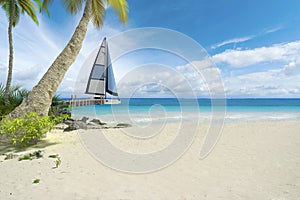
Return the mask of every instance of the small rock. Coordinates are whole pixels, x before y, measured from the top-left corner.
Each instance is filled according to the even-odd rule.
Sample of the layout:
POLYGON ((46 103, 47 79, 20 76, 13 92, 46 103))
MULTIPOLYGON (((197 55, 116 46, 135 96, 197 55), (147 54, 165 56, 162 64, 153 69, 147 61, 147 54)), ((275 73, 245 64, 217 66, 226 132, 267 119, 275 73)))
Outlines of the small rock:
POLYGON ((123 128, 132 127, 132 125, 124 123, 120 123, 116 125, 115 128, 123 128))
POLYGON ((34 157, 39 158, 43 157, 44 153, 44 150, 40 150, 36 151, 32 153, 29 154, 30 157, 34 157))
POLYGON ((105 125, 107 124, 102 122, 98 119, 92 119, 90 122, 100 125, 105 125))
POLYGON ((69 120, 65 120, 64 123, 64 124, 69 125, 73 124, 74 122, 74 120, 68 119, 69 120))
POLYGON ((87 125, 94 126, 99 126, 99 124, 97 123, 95 123, 91 121, 92 122, 88 122, 87 125))
POLYGON ((67 128, 67 124, 63 123, 61 123, 54 126, 55 129, 65 130, 63 129, 67 128))
POLYGON ((89 118, 84 116, 82 119, 77 121, 78 123, 78 121, 82 121, 82 122, 86 123, 89 118))
POLYGON ((103 125, 102 124, 101 129, 106 129, 113 128, 107 125, 103 125))
POLYGON ((87 125, 86 122, 82 121, 76 121, 73 123, 79 127, 79 129, 87 129, 87 125))
POLYGON ((4 156, 6 156, 4 159, 4 160, 13 159, 19 156, 16 154, 11 153, 4 156))
POLYGON ((96 125, 88 124, 87 127, 87 129, 100 129, 103 128, 99 125, 96 125))
POLYGON ((87 125, 86 122, 80 120, 76 120, 78 121, 75 121, 66 128, 65 127, 64 132, 67 132, 80 129, 87 129, 87 125))
POLYGON ((66 128, 65 127, 64 132, 68 132, 73 131, 79 129, 79 127, 76 123, 75 125, 75 122, 71 124, 66 128))

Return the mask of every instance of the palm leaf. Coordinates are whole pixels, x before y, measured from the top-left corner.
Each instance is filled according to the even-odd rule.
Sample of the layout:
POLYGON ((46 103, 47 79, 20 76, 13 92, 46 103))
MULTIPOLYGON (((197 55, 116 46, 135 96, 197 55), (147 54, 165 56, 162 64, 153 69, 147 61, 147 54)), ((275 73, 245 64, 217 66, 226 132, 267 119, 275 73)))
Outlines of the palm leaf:
POLYGON ((49 9, 48 11, 48 6, 54 1, 52 0, 43 0, 41 7, 41 10, 39 11, 45 11, 48 15, 49 16, 50 16, 49 9))
POLYGON ((28 15, 29 16, 30 16, 35 23, 38 24, 38 20, 35 13, 37 12, 35 11, 39 11, 38 10, 35 4, 34 4, 29 0, 18 0, 18 3, 21 9, 22 14, 25 11, 28 15))
MULTIPOLYGON (((10 13, 12 12, 13 5, 14 6, 14 16, 12 20, 14 28, 18 23, 20 18, 20 14, 23 14, 25 11, 31 19, 37 24, 38 24, 38 20, 36 15, 36 11, 38 11, 38 9, 36 5, 30 0, 15 0, 14 5, 11 4, 13 4, 13 1, 9 0, 0 0, 0 3, 5 12, 8 19, 10 20, 10 13)), ((43 5, 40 0, 34 0, 39 7, 43 5)))
POLYGON ((81 10, 83 2, 83 0, 63 0, 64 3, 67 8, 68 12, 69 10, 71 14, 75 14, 79 11, 81 10))
MULTIPOLYGON (((11 18, 10 14, 12 11, 13 6, 13 2, 11 1, 3 1, 1 2, 2 6, 3 10, 4 10, 8 20, 10 21, 11 19, 9 18, 11 18)), ((19 20, 19 9, 17 5, 18 4, 14 4, 14 15, 12 21, 13 26, 14 28, 17 24, 19 20)))
POLYGON ((105 15, 105 7, 102 0, 92 0, 92 14, 93 12, 92 19, 92 23, 93 23, 95 27, 100 28, 102 26, 104 17, 105 15))
POLYGON ((119 16, 119 18, 123 23, 127 22, 128 16, 128 5, 126 0, 107 0, 108 4, 112 7, 119 16))

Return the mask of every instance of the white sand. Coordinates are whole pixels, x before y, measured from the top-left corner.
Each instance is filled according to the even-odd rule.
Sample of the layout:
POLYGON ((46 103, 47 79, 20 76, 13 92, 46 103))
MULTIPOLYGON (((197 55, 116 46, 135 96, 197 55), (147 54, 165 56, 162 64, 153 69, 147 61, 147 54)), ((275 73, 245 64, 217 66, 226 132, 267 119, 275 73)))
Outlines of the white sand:
MULTIPOLYGON (((221 138, 210 155, 203 160, 199 160, 199 151, 209 124, 203 124, 198 130, 198 134, 193 144, 183 156, 173 164, 168 167, 153 173, 143 174, 132 174, 116 171, 105 166, 90 155, 82 144, 77 132, 63 133, 57 130, 50 133, 44 143, 38 145, 45 150, 44 158, 29 161, 3 160, 4 156, 0 156, 0 199, 102 199, 106 200, 115 199, 152 199, 156 200, 161 199, 257 199, 289 200, 300 199, 300 121, 284 122, 234 122, 225 124, 221 138), (63 163, 56 169, 53 169, 55 160, 47 157, 52 154, 59 154, 63 163), (37 178, 41 180, 38 184, 31 183, 37 178)), ((153 152, 170 144, 174 138, 174 133, 178 128, 178 124, 170 124, 163 128, 161 133, 148 139, 137 141, 133 138, 124 136, 124 129, 103 130, 103 134, 107 136, 115 146, 128 152, 141 153, 153 152)), ((127 132, 133 131, 137 128, 128 128, 127 132)))

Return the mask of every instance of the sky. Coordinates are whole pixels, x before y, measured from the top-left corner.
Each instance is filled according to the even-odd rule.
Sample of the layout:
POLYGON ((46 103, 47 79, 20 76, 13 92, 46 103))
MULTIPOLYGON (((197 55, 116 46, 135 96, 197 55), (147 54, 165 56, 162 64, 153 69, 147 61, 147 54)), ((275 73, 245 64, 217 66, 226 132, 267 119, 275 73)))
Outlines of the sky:
MULTIPOLYGON (((104 37, 107 37, 112 47, 111 51, 112 57, 116 58, 113 62, 115 76, 120 96, 159 97, 188 96, 192 93, 197 96, 204 97, 213 95, 216 87, 221 88, 227 98, 257 98, 261 97, 300 98, 300 0, 254 0, 250 1, 230 0, 189 0, 185 1, 173 0, 128 0, 129 8, 129 16, 128 21, 125 25, 120 23, 117 16, 111 8, 107 7, 104 24, 101 29, 96 29, 90 24, 81 50, 75 62, 70 68, 57 92, 63 97, 68 97, 75 92, 79 93, 84 91, 76 90, 86 84, 85 79, 89 74, 89 70, 85 67, 104 37), (128 51, 120 57, 118 50, 127 48, 128 51), (157 29, 160 34, 152 32, 157 29)), ((45 14, 38 14, 39 27, 26 16, 22 16, 20 23, 13 29, 14 49, 14 57, 13 84, 22 86, 29 89, 36 85, 51 64, 67 43, 80 19, 82 12, 74 16, 67 13, 61 1, 55 0, 50 7, 50 18, 45 14)), ((0 15, 0 69, 2 85, 6 82, 8 59, 8 53, 7 18, 1 8, 0 15)))

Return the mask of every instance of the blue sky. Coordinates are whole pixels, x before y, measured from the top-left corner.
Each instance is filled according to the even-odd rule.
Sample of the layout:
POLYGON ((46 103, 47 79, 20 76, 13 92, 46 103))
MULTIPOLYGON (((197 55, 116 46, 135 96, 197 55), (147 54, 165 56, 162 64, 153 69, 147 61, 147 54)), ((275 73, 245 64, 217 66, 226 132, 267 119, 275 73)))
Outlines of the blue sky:
MULTIPOLYGON (((101 41, 104 36, 109 38, 124 31, 136 28, 153 27, 167 28, 183 34, 200 44, 207 52, 212 60, 216 65, 212 71, 220 73, 225 89, 225 94, 229 97, 300 97, 300 0, 294 0, 263 0, 242 1, 238 0, 190 0, 186 1, 170 0, 159 0, 145 1, 128 0, 129 8, 129 19, 127 25, 122 25, 112 10, 108 7, 104 26, 99 30, 90 25, 82 50, 68 72, 58 91, 63 96, 69 96, 74 90, 74 86, 77 80, 77 76, 85 60, 101 41)), ((39 16, 40 25, 36 26, 28 17, 23 17, 14 31, 15 60, 13 80, 14 84, 20 84, 29 89, 32 88, 64 47, 71 36, 81 16, 81 12, 74 16, 68 15, 60 1, 56 0, 50 8, 51 15, 49 19, 45 14, 39 16)), ((168 65, 175 69, 181 69, 189 64, 168 57, 162 58, 164 54, 160 56, 158 52, 145 51, 129 54, 131 55, 116 63, 115 71, 117 82, 122 82, 122 77, 132 70, 131 65, 146 65, 145 60, 149 62, 149 55, 156 55, 157 59, 151 61, 159 64, 168 65)), ((7 32, 7 19, 1 9, 0 16, 0 60, 1 82, 5 83, 6 79, 8 51, 7 32)), ((145 72, 149 77, 144 77, 143 82, 136 82, 137 85, 142 85, 148 80, 152 79, 158 73, 145 68, 145 72)), ((145 96, 149 94, 154 95, 150 87, 142 87, 145 96)), ((185 73, 183 77, 191 77, 193 72, 185 73)), ((163 89, 155 95, 165 96, 163 89)), ((177 87, 175 81, 169 87, 177 87)), ((172 78, 160 76, 161 80, 172 78)), ((193 87, 202 87, 201 82, 193 87)), ((123 85, 129 83, 125 81, 121 88, 127 88, 123 85)), ((159 91, 157 84, 153 90, 159 91)), ((132 79, 134 76, 126 76, 132 79)), ((190 60, 191 63, 197 60, 190 60)), ((139 74, 142 70, 137 70, 139 74)))

